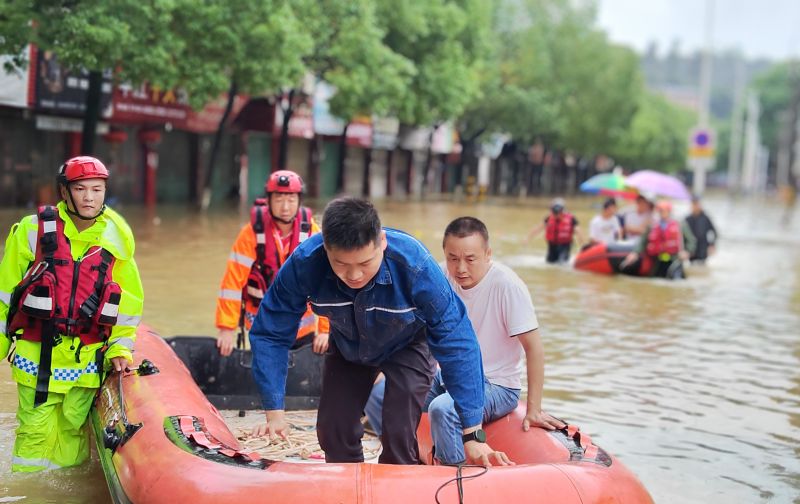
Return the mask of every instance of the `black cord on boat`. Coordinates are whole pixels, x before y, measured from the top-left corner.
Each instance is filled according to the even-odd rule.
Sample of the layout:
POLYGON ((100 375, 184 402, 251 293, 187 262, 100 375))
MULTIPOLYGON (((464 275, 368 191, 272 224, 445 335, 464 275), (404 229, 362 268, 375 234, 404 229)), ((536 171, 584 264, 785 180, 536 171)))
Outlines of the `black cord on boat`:
POLYGON ((464 480, 473 479, 481 476, 487 473, 489 468, 479 465, 462 464, 457 467, 456 477, 449 480, 442 484, 437 490, 435 494, 435 501, 437 504, 441 504, 438 497, 439 493, 448 485, 453 482, 456 482, 458 491, 459 504, 463 504, 464 500, 463 501, 464 496, 462 483, 464 480), (480 468, 482 471, 472 475, 463 476, 461 471, 465 468, 480 468))

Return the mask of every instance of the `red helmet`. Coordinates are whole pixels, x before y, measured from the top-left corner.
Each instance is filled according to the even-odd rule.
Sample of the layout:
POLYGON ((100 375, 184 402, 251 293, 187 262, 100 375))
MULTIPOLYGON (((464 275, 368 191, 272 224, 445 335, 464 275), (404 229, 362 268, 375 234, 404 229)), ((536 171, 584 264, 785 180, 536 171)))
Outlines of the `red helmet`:
POLYGON ((97 178, 108 179, 110 174, 104 164, 96 158, 88 156, 78 156, 68 160, 63 164, 59 170, 58 179, 59 183, 65 184, 81 180, 97 178))
POLYGON ((288 170, 278 170, 271 174, 265 186, 265 190, 268 194, 273 192, 282 193, 304 193, 304 184, 302 178, 295 172, 288 170))

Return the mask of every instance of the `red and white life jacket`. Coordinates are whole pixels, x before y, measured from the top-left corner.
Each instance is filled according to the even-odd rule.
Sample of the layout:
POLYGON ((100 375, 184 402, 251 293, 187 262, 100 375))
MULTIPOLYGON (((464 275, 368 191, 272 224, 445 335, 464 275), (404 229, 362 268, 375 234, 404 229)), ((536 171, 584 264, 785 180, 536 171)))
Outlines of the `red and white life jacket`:
MULTIPOLYGON (((256 200, 251 210, 251 217, 250 222, 256 237, 256 258, 250 271, 247 282, 243 290, 243 300, 257 307, 284 261, 287 257, 282 257, 276 246, 272 233, 274 226, 267 199, 260 198, 256 200)), ((310 209, 306 207, 300 207, 297 215, 293 222, 292 232, 290 236, 289 253, 310 236, 312 214, 310 209)))
POLYGON ((666 227, 662 229, 661 224, 656 224, 652 225, 648 236, 646 251, 649 256, 657 256, 664 253, 671 255, 675 255, 679 252, 682 238, 679 224, 676 220, 670 219, 667 223, 666 227))
POLYGON ((574 228, 573 223, 574 219, 571 213, 563 212, 557 215, 551 213, 547 220, 545 233, 545 237, 548 242, 559 245, 570 244, 572 241, 574 228))
POLYGON ((33 265, 15 289, 9 313, 8 334, 14 334, 22 328, 21 339, 42 342, 45 327, 49 328, 53 338, 57 339, 61 335, 79 337, 83 346, 107 340, 111 328, 117 321, 121 291, 119 285, 112 280, 112 271, 115 258, 110 252, 100 246, 93 246, 77 261, 73 260, 69 241, 64 233, 64 223, 59 216, 57 208, 52 206, 43 206, 38 209, 38 224, 37 243, 33 265))

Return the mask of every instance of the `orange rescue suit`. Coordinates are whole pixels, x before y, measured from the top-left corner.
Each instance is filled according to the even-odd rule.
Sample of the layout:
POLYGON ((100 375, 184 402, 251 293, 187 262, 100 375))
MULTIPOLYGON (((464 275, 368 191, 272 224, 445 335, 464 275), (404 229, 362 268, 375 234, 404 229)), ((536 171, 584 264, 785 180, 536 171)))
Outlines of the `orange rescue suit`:
MULTIPOLYGON (((215 323, 218 328, 234 329, 239 327, 242 316, 244 327, 249 331, 258 309, 258 304, 248 300, 244 301, 244 313, 242 313, 243 304, 242 299, 243 291, 248 287, 248 279, 257 257, 256 251, 257 239, 252 223, 247 223, 241 230, 233 245, 227 264, 227 268, 222 280, 217 305, 215 323)), ((279 266, 283 264, 291 253, 292 234, 282 238, 280 231, 270 220, 265 230, 266 237, 272 239, 279 259, 279 266)), ((329 333, 329 324, 327 318, 315 316, 309 307, 301 321, 297 335, 298 339, 314 332, 321 333, 329 333)), ((312 218, 310 234, 316 233, 321 230, 312 218)), ((295 219, 301 219, 301 212, 307 209, 301 208, 295 219)))

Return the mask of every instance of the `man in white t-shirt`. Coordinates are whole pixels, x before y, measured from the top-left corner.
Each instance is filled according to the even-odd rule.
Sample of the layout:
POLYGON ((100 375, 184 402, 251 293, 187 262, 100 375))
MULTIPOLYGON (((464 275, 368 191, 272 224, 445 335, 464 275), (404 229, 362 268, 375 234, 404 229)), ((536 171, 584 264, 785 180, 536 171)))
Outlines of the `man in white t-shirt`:
POLYGON ((628 239, 641 236, 645 229, 653 224, 658 219, 653 215, 655 196, 650 193, 642 192, 636 197, 635 204, 635 208, 631 209, 623 213, 625 238, 628 239))
MULTIPOLYGON (((565 424, 541 410, 544 373, 544 354, 534 307, 526 285, 510 268, 492 261, 487 228, 480 220, 470 217, 460 217, 446 227, 443 244, 448 281, 464 303, 480 344, 485 378, 485 401, 483 423, 495 420, 511 412, 517 407, 520 395, 523 354, 527 375, 527 412, 521 427, 526 431, 533 425, 547 429, 563 428, 565 424)), ((445 464, 458 464, 464 462, 462 430, 452 397, 448 393, 440 372, 436 373, 427 402, 436 459, 445 464)), ((380 429, 375 408, 380 403, 381 385, 376 384, 367 411, 372 427, 380 429)))
POLYGON ((601 213, 593 217, 590 223, 589 232, 590 243, 596 243, 600 242, 609 243, 622 239, 622 230, 619 220, 616 215, 617 207, 616 202, 614 198, 608 198, 603 205, 603 209, 601 213))

